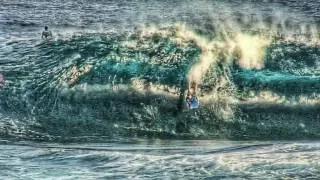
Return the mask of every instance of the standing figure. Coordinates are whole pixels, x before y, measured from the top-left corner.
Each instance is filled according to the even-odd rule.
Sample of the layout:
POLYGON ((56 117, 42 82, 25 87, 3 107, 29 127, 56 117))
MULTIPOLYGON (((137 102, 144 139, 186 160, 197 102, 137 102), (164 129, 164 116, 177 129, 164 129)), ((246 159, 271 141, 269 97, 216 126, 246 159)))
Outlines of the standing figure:
POLYGON ((188 109, 197 109, 199 107, 200 103, 196 95, 197 87, 197 83, 189 83, 188 93, 187 94, 186 101, 188 109))

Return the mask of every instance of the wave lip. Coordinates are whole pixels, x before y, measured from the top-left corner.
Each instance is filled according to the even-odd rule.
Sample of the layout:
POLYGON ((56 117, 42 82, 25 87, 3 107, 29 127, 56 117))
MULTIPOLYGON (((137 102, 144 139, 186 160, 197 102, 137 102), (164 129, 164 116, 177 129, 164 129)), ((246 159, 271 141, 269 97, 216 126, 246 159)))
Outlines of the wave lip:
POLYGON ((318 117, 317 98, 318 81, 317 72, 317 52, 315 46, 293 41, 287 43, 286 39, 291 34, 284 29, 284 34, 278 35, 271 31, 268 35, 264 31, 256 30, 245 31, 236 28, 220 27, 201 32, 184 23, 162 27, 150 25, 138 27, 131 32, 114 34, 94 33, 87 32, 74 34, 68 38, 60 37, 52 41, 38 43, 36 40, 16 41, 5 45, 13 48, 0 55, 5 58, 3 73, 8 83, 2 88, 0 96, 3 100, 0 104, 2 115, 12 120, 8 126, 11 131, 2 133, 4 137, 43 139, 55 141, 95 140, 100 141, 98 137, 139 136, 170 138, 203 138, 260 139, 276 138, 283 139, 318 138, 317 121, 318 117), (201 108, 188 112, 184 106, 184 97, 188 87, 188 81, 196 81, 199 85, 199 98, 201 102, 201 108), (12 113, 23 114, 30 121, 13 116, 12 113), (297 53, 314 59, 299 57, 302 61, 295 60, 297 53), (263 95, 263 90, 270 91, 271 96, 263 95), (308 110, 313 112, 306 115, 308 110), (312 51, 312 55, 305 54, 312 51), (310 117, 313 121, 307 122, 310 117), (288 119, 292 119, 289 124, 288 119))

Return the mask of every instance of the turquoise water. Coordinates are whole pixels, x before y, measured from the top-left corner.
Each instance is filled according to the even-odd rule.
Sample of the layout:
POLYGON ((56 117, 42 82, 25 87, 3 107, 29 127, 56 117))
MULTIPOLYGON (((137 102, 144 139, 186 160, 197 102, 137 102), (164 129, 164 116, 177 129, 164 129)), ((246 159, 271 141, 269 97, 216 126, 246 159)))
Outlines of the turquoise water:
POLYGON ((319 179, 319 139, 320 135, 319 80, 320 67, 319 34, 319 3, 315 1, 264 1, 260 2, 236 1, 128 1, 74 0, 67 2, 58 0, 47 2, 39 0, 18 1, 3 0, 0 7, 0 73, 4 79, 0 84, 0 179, 212 179, 319 179), (200 105, 198 109, 188 110, 184 101, 190 78, 197 82, 200 105), (51 41, 41 40, 41 31, 46 24, 55 36, 51 41))

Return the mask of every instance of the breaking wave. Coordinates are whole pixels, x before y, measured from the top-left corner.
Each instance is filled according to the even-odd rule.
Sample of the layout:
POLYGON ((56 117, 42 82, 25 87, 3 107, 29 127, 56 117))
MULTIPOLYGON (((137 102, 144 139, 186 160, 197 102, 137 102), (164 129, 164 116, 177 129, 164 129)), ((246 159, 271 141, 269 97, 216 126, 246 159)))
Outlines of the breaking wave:
POLYGON ((0 69, 6 84, 0 88, 0 137, 5 138, 63 141, 82 140, 101 140, 119 137, 145 136, 160 138, 217 138, 240 139, 288 139, 319 138, 319 70, 320 56, 317 24, 300 24, 299 19, 286 17, 280 14, 265 18, 261 16, 249 17, 239 14, 223 23, 217 18, 202 19, 201 24, 193 23, 177 23, 169 25, 153 25, 137 26, 134 30, 116 33, 89 32, 73 33, 71 37, 62 33, 55 40, 43 42, 33 39, 20 39, 5 41, 1 39, 1 60, 0 69), (190 80, 199 84, 199 96, 201 108, 188 111, 184 106, 184 97, 190 80))

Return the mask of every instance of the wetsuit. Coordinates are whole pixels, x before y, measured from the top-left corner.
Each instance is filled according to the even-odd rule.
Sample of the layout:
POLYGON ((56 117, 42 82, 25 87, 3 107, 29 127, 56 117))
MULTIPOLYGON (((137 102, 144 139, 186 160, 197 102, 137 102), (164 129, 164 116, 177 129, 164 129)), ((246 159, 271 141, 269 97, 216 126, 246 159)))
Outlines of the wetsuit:
POLYGON ((49 39, 47 38, 52 37, 52 35, 51 31, 47 30, 46 30, 42 32, 42 38, 49 39))

